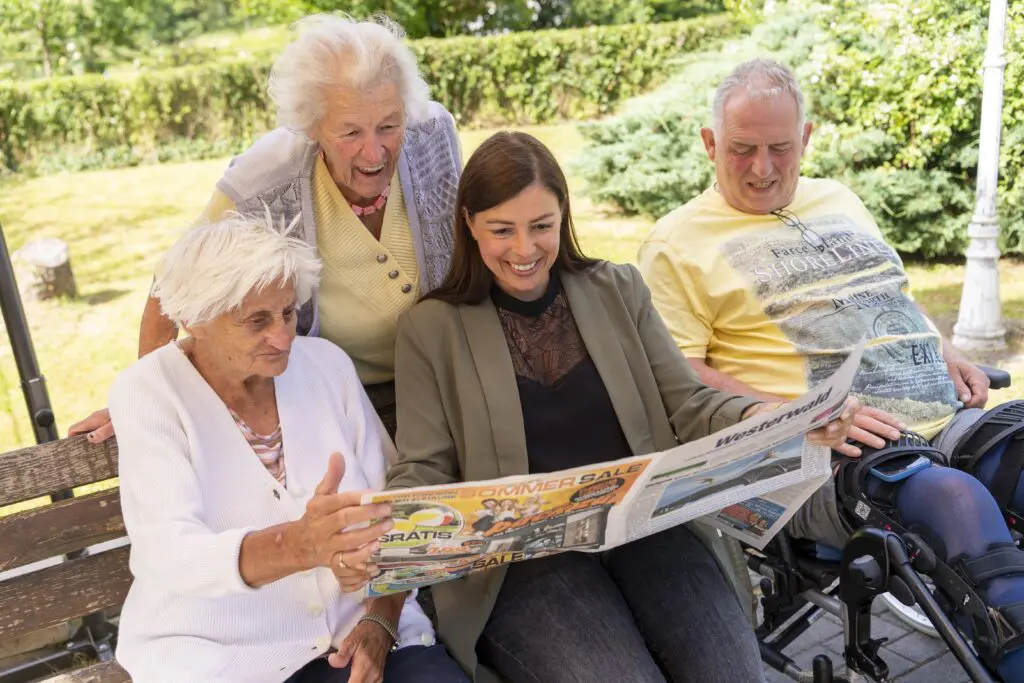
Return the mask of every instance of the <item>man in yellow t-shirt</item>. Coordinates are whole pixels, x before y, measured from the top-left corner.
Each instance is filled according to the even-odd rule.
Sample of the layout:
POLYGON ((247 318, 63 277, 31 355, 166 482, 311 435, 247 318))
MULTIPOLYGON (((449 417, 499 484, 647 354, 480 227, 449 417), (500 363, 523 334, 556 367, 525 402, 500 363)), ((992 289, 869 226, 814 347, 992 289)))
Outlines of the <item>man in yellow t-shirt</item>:
MULTIPOLYGON (((836 474, 795 514, 788 528, 793 535, 841 546, 855 526, 874 523, 883 509, 898 530, 913 528, 931 543, 940 561, 951 565, 956 557, 993 559, 992 549, 1012 541, 996 500, 979 481, 956 469, 916 462, 917 455, 896 455, 888 448, 906 429, 916 432, 914 447, 940 461, 971 435, 972 425, 986 425, 987 377, 942 339, 934 325, 915 303, 900 257, 884 240, 870 213, 852 191, 836 181, 800 178, 800 163, 813 127, 804 120, 803 97, 790 69, 762 58, 740 65, 716 90, 712 126, 700 132, 716 173, 715 185, 659 221, 640 249, 640 265, 656 306, 683 352, 707 385, 768 400, 792 399, 832 374, 865 335, 869 340, 853 389, 865 405, 850 433, 862 457, 887 468, 876 478, 865 468, 844 467, 851 459, 836 455, 836 474), (877 509, 869 513, 850 504, 861 495, 877 509)), ((983 580, 964 576, 986 605, 1007 607, 1006 597, 983 580)), ((1017 581, 1015 601, 1024 601, 1023 556, 1006 567, 1000 579, 1017 581)), ((1019 649, 997 667, 1022 654, 1007 680, 1024 680, 1024 649, 1019 649)), ((972 473, 997 491, 983 461, 972 473)), ((999 453, 994 471, 1014 460, 999 453)))

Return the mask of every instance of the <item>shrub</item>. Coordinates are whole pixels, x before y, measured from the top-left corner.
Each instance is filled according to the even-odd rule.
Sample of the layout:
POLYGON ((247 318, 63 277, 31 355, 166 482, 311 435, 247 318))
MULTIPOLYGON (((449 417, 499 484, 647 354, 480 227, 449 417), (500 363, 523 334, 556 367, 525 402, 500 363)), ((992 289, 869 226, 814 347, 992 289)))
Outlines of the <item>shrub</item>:
MULTIPOLYGON (((823 7, 806 0, 791 0, 778 15, 768 17, 749 38, 732 42, 702 63, 688 66, 661 91, 648 99, 646 110, 636 107, 622 117, 583 128, 592 143, 582 170, 594 198, 615 203, 625 209, 657 217, 693 197, 710 185, 712 170, 698 141, 698 129, 707 122, 709 96, 723 75, 738 62, 756 54, 771 54, 793 66, 809 98, 811 119, 818 123, 804 167, 805 174, 839 178, 861 195, 890 242, 905 254, 930 258, 960 255, 967 242, 966 228, 973 210, 981 93, 980 68, 983 60, 988 3, 984 0, 846 0, 823 7)), ((1009 15, 1000 195, 1003 248, 1012 253, 1024 253, 1024 54, 1024 5, 1013 3, 1009 15)))
MULTIPOLYGON (((43 160, 56 154, 70 161, 76 154, 95 158, 107 148, 134 148, 133 155, 117 154, 115 158, 145 158, 161 147, 182 139, 201 139, 228 149, 271 127, 274 115, 265 91, 270 58, 237 57, 212 63, 108 78, 94 75, 0 84, 0 170, 31 171, 53 164, 43 160)), ((460 123, 543 123, 562 117, 582 117, 606 114, 621 100, 635 95, 660 79, 670 61, 687 51, 705 48, 722 37, 738 35, 746 26, 725 15, 670 23, 546 31, 481 38, 425 39, 411 43, 435 98, 451 110, 460 123)))

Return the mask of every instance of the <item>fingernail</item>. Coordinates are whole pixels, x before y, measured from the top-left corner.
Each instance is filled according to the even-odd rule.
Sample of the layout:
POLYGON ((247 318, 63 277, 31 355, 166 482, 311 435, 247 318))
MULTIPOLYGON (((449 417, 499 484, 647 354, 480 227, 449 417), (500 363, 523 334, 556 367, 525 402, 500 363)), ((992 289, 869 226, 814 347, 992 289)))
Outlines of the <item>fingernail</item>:
POLYGON ((854 453, 853 457, 859 457, 862 453, 861 449, 854 447, 853 449, 854 453))
POLYGON ((385 503, 381 504, 378 504, 376 511, 378 517, 389 517, 391 514, 391 508, 390 504, 385 503))
POLYGON ((847 420, 851 417, 849 411, 844 411, 841 416, 841 420, 847 420))
POLYGON ((899 421, 898 425, 898 429, 901 430, 906 430, 907 428, 907 424, 899 421))
POLYGON ((393 520, 389 519, 387 519, 387 520, 383 522, 383 526, 382 527, 383 531, 387 531, 393 528, 394 524, 393 520))
POLYGON ((380 547, 379 542, 375 541, 373 541, 370 545, 370 550, 371 554, 376 553, 379 549, 380 547))
POLYGON ((960 395, 960 399, 961 401, 966 402, 970 399, 970 395, 965 393, 960 395))

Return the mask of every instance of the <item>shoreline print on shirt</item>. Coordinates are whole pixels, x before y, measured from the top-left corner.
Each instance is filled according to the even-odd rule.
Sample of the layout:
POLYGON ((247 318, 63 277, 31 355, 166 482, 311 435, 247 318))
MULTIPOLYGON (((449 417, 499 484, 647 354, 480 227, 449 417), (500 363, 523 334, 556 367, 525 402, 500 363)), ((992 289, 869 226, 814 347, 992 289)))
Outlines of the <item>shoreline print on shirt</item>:
POLYGON ((833 373, 865 333, 871 338, 852 388, 865 404, 899 416, 912 427, 938 421, 951 416, 960 406, 941 353, 941 339, 907 294, 908 281, 897 253, 881 240, 860 230, 845 216, 833 214, 802 222, 825 241, 824 252, 804 241, 798 229, 780 224, 778 229, 734 238, 723 245, 724 256, 733 268, 745 278, 767 314, 804 359, 808 387, 812 387, 833 373))

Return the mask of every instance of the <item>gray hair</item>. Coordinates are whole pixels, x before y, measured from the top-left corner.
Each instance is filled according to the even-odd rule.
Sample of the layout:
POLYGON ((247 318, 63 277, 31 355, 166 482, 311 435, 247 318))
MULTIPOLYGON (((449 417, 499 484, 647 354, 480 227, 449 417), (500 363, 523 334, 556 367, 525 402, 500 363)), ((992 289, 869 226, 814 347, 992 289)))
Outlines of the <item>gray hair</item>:
POLYGON ((202 325, 225 313, 239 309, 249 292, 258 292, 276 283, 289 282, 295 287, 298 306, 308 301, 317 285, 321 265, 314 248, 291 234, 299 223, 298 216, 285 230, 277 230, 269 210, 262 216, 243 216, 236 214, 218 222, 205 224, 192 228, 170 248, 157 270, 155 282, 151 294, 159 300, 162 312, 179 327, 202 325))
POLYGON ((755 58, 738 65, 721 83, 715 91, 712 106, 712 127, 716 134, 720 134, 724 123, 724 110, 728 99, 735 91, 743 89, 751 99, 765 99, 783 94, 792 95, 797 105, 800 125, 802 129, 805 118, 805 103, 802 91, 791 69, 787 66, 774 60, 763 58, 755 58))
POLYGON ((420 74, 415 57, 404 40, 404 31, 398 24, 383 16, 378 16, 372 21, 358 21, 346 16, 320 14, 307 17, 294 24, 300 36, 287 47, 274 63, 267 91, 277 107, 277 124, 310 137, 326 114, 329 98, 341 88, 351 88, 359 92, 383 81, 391 80, 397 84, 402 98, 405 120, 412 122, 425 118, 430 98, 429 88, 420 74))

